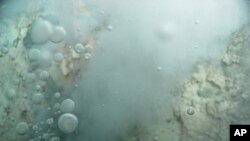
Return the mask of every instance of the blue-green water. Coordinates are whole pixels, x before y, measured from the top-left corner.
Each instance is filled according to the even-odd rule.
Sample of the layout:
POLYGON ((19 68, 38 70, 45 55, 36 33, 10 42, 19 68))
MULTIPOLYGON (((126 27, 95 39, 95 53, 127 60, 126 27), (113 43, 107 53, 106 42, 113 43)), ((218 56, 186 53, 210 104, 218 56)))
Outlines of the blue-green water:
POLYGON ((250 115, 248 111, 249 103, 249 41, 250 37, 249 16, 249 2, 245 0, 206 0, 202 1, 196 0, 101 0, 32 0, 12 0, 0 2, 0 141, 144 141, 229 141, 229 124, 249 124, 250 115))

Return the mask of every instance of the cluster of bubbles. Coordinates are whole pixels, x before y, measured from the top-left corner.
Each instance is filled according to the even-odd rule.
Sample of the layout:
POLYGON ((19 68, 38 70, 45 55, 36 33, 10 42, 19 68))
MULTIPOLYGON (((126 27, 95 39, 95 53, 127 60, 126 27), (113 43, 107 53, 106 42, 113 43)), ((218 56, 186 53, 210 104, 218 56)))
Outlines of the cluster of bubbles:
MULTIPOLYGON (((38 66, 35 70, 25 73, 22 77, 23 81, 27 87, 31 88, 27 93, 31 93, 31 95, 27 94, 25 96, 25 98, 29 98, 30 102, 34 105, 34 109, 41 107, 47 104, 48 105, 47 110, 49 111, 47 116, 51 116, 45 120, 39 122, 31 123, 23 121, 19 122, 16 126, 16 131, 19 135, 23 135, 31 133, 31 137, 30 141, 38 141, 42 140, 55 141, 60 141, 60 134, 69 134, 75 131, 78 126, 79 121, 77 117, 74 113, 75 107, 75 102, 71 99, 65 97, 59 92, 54 92, 52 99, 50 95, 48 99, 47 93, 42 90, 47 89, 46 82, 51 80, 51 75, 49 71, 45 68, 41 69, 38 64, 38 66), (57 102, 53 105, 49 105, 53 102, 61 100, 61 102, 57 102), (31 89, 35 86, 35 89, 31 89), (53 112, 55 114, 49 114, 53 112), (54 112, 50 111, 54 110, 54 112)), ((34 22, 29 32, 29 37, 33 44, 38 45, 42 45, 48 42, 55 44, 61 43, 67 37, 67 33, 63 26, 57 25, 53 26, 49 21, 41 18, 34 22)), ((39 48, 31 47, 28 51, 28 57, 30 62, 39 64, 39 63, 43 62, 44 57, 43 50, 39 48)), ((84 54, 83 57, 87 60, 91 58, 91 54, 87 52, 86 47, 80 43, 76 43, 73 48, 76 53, 80 54, 84 54)), ((64 58, 64 54, 60 52, 56 52, 51 58, 56 62, 60 63, 64 58)), ((10 89, 5 92, 6 97, 10 100, 16 98, 16 93, 15 89, 10 89)))
MULTIPOLYGON (((77 115, 73 114, 75 107, 75 102, 71 99, 65 99, 60 103, 56 103, 55 106, 55 110, 59 112, 55 114, 57 115, 59 113, 60 115, 57 120, 57 125, 55 121, 56 117, 51 117, 44 121, 42 121, 32 124, 33 123, 28 123, 24 121, 19 122, 16 126, 16 131, 19 135, 23 135, 27 134, 31 129, 36 135, 35 137, 30 139, 30 141, 48 140, 51 141, 60 141, 60 137, 51 131, 54 128, 58 128, 61 132, 65 134, 69 134, 75 131, 78 125, 78 120, 77 115), (46 132, 45 129, 49 129, 46 132)), ((38 105, 42 103, 44 99, 44 97, 41 93, 37 93, 33 96, 32 100, 33 104, 38 105)), ((57 91, 54 95, 55 100, 56 99, 60 99, 61 98, 61 94, 57 91)), ((7 93, 13 93, 13 91, 11 91, 7 93)), ((52 110, 49 107, 48 110, 52 110)))
MULTIPOLYGON (((58 43, 62 42, 65 38, 67 34, 66 30, 62 26, 58 25, 54 26, 48 21, 44 19, 38 19, 33 25, 30 32, 30 37, 32 42, 36 44, 44 44, 48 42, 49 41, 53 43, 58 43)), ((40 62, 44 59, 43 54, 40 49, 36 48, 31 48, 33 49, 30 49, 28 54, 31 61, 40 62)), ((86 60, 90 59, 92 57, 91 53, 89 53, 84 45, 80 43, 76 43, 74 46, 74 51, 80 54, 82 54, 83 53, 86 60)), ((56 62, 61 62, 64 58, 64 57, 63 53, 59 52, 56 52, 53 57, 56 62)))
POLYGON ((66 35, 66 33, 65 29, 61 26, 55 26, 53 27, 50 22, 47 21, 43 19, 38 19, 34 24, 32 28, 31 33, 30 32, 32 42, 35 43, 40 44, 45 43, 49 40, 55 43, 59 43, 59 42, 63 41, 66 35))
MULTIPOLYGON (((29 124, 26 122, 22 121, 16 125, 16 132, 20 135, 24 135, 28 133, 30 129, 34 131, 34 133, 38 135, 37 137, 30 139, 30 141, 42 140, 43 139, 51 141, 60 141, 60 137, 53 133, 51 133, 50 128, 48 128, 47 132, 41 134, 40 131, 44 132, 44 128, 46 124, 49 127, 57 127, 63 133, 67 134, 71 133, 75 131, 78 125, 78 118, 73 114, 75 107, 75 102, 70 99, 66 99, 61 102, 61 104, 57 103, 57 107, 56 110, 60 110, 61 115, 59 117, 57 121, 57 125, 55 125, 55 118, 51 117, 44 121, 38 122, 34 124, 29 124)), ((33 97, 32 102, 35 104, 41 104, 44 98, 44 96, 40 93, 36 93, 33 97)), ((58 100, 61 96, 60 92, 56 92, 54 98, 58 100)), ((13 93, 13 91, 12 91, 8 93, 13 93)), ((47 109, 50 110, 52 109, 47 109)))

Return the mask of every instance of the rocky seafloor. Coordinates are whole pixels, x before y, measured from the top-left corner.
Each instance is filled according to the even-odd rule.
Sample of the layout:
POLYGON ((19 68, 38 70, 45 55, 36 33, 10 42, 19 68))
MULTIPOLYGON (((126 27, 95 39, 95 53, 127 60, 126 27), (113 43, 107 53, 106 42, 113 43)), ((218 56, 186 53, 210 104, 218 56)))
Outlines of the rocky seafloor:
MULTIPOLYGON (((113 32, 113 25, 120 22, 110 20, 111 16, 102 10, 91 7, 92 5, 80 0, 70 0, 61 5, 57 5, 60 1, 36 1, 28 2, 24 9, 10 14, 5 13, 16 5, 12 3, 2 3, 0 18, 0 141, 83 141, 87 140, 94 141, 166 141, 227 141, 229 137, 229 124, 246 124, 250 122, 249 101, 249 76, 250 71, 249 64, 250 28, 249 24, 243 24, 228 36, 228 40, 218 60, 207 57, 201 58, 192 65, 190 70, 178 81, 170 81, 176 83, 170 92, 162 88, 161 92, 168 96, 158 96, 161 100, 145 106, 139 97, 145 97, 139 94, 152 90, 145 87, 168 87, 168 81, 157 81, 165 75, 157 75, 164 72, 164 67, 158 65, 153 71, 156 75, 151 77, 152 73, 143 65, 137 64, 144 71, 132 76, 128 73, 113 73, 120 68, 113 66, 106 71, 112 72, 112 78, 107 76, 102 83, 98 79, 88 84, 88 70, 95 65, 99 65, 101 70, 105 67, 93 61, 102 51, 101 38, 108 32, 113 32), (141 86, 138 91, 128 83, 117 84, 118 88, 114 89, 110 88, 117 85, 106 85, 106 80, 115 83, 124 81, 121 76, 138 79, 135 83, 141 86), (127 93, 139 93, 138 97, 130 98, 122 95, 120 100, 118 94, 107 96, 110 92, 115 94, 120 85, 124 86, 123 90, 127 93), (107 110, 116 112, 116 104, 124 108, 118 108, 118 115, 107 117, 105 111, 99 111, 107 106, 107 110), (108 126, 108 131, 102 134, 105 129, 100 129, 106 121, 114 124, 108 126), (85 94, 84 87, 93 88, 88 92, 94 95, 85 94), (130 117, 129 110, 138 108, 130 113, 141 113, 130 117), (141 112, 147 108, 145 119, 141 112), (142 102, 142 105, 130 105, 132 102, 138 103, 142 102), (97 107, 92 114, 91 110, 93 105, 97 107), (152 83, 141 84, 152 79, 152 83), (109 101, 115 101, 113 105, 109 106, 109 101), (107 119, 109 118, 120 118, 125 120, 107 119), (150 123, 143 124, 150 119, 150 123), (159 86, 151 86, 155 83, 159 86), (93 129, 96 134, 92 135, 93 129), (105 121, 96 122, 102 119, 105 121), (91 102, 99 104, 91 104, 91 102)), ((136 72, 135 67, 117 56, 111 60, 121 60, 123 66, 130 66, 129 71, 136 72)), ((161 33, 160 38, 168 38, 174 32, 171 28, 161 33)), ((128 42, 135 42, 129 37, 125 36, 128 42)), ((96 71, 96 78, 103 74, 96 71)), ((128 58, 135 59, 132 54, 128 58)), ((145 96, 147 100, 153 98, 145 96)))

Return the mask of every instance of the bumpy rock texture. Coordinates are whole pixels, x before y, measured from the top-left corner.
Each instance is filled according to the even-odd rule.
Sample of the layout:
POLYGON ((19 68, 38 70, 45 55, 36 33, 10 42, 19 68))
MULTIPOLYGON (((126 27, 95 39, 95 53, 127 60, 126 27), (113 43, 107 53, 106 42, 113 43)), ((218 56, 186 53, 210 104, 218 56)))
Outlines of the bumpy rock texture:
MULTIPOLYGON (((98 24, 95 16, 100 16, 102 12, 93 14, 81 0, 72 0, 72 19, 72 23, 64 23, 54 17, 60 17, 54 15, 39 7, 39 3, 35 2, 28 5, 33 11, 12 16, 0 19, 0 114, 0 141, 60 141, 66 141, 73 136, 77 139, 81 138, 78 132, 78 123, 84 123, 81 119, 77 117, 79 113, 75 112, 79 103, 73 101, 68 104, 59 105, 66 99, 71 98, 73 90, 78 87, 77 81, 80 75, 87 68, 88 63, 95 54, 95 49, 98 45, 98 35, 100 31, 107 30, 112 31, 114 26, 108 25, 108 16, 98 24), (49 37, 41 41, 32 41, 32 28, 39 18, 45 20, 55 27, 64 25, 63 30, 57 33, 55 38, 49 40, 49 37), (68 124, 72 122, 60 122, 58 129, 58 119, 64 112, 70 112, 70 114, 74 114, 73 119, 74 126, 70 128, 68 124), (37 49, 42 54, 43 62, 41 63, 35 59, 36 55, 31 57, 29 53, 31 49, 37 49), (74 19, 76 17, 90 24, 82 23, 74 19), (55 60, 54 55, 59 53, 59 57, 55 60), (66 135, 62 132, 68 132, 72 135, 66 135), (81 28, 86 30, 81 32, 81 28), (84 36, 80 33, 84 31, 84 36), (73 28, 65 26, 68 25, 73 28)), ((150 127, 137 120, 126 123, 126 128, 120 131, 126 131, 113 138, 119 141, 159 141, 165 139, 173 141, 228 141, 228 125, 231 123, 250 123, 249 101, 250 97, 249 81, 250 68, 247 67, 250 41, 250 26, 245 26, 233 35, 230 43, 221 58, 220 62, 210 59, 199 62, 193 72, 184 81, 183 87, 181 83, 172 94, 176 95, 180 95, 172 105, 163 103, 157 103, 151 110, 156 119, 150 122, 150 127)), ((46 5, 56 5, 56 0, 46 5)), ((87 129, 79 129, 83 135, 88 133, 83 133, 87 129)), ((107 91, 104 86, 99 92, 107 91)), ((103 103, 97 111, 106 106, 103 103)), ((157 67, 158 72, 162 71, 162 67, 157 67)), ((106 98, 103 95, 97 98, 106 98)), ((125 60, 123 65, 128 65, 125 60)), ((115 74, 119 79, 120 74, 115 74)), ((86 103, 89 102, 87 98, 86 103)))
MULTIPOLYGON (((0 140, 9 141, 47 140, 55 138, 61 134, 55 123, 50 121, 46 126, 47 119, 56 119, 61 115, 59 102, 71 96, 70 94, 66 94, 62 91, 74 87, 79 71, 85 69, 88 61, 84 58, 84 54, 77 53, 72 46, 80 42, 80 43, 85 44, 89 54, 95 46, 96 41, 92 35, 88 35, 91 40, 80 40, 72 42, 68 39, 58 44, 46 43, 43 40, 44 45, 38 46, 31 38, 32 27, 36 22, 42 18, 46 19, 42 14, 42 10, 38 8, 34 11, 24 12, 9 16, 10 17, 1 17, 0 24, 0 64, 1 68, 0 75, 0 126, 0 140), (42 68, 35 59, 30 58, 29 51, 33 48, 38 49, 38 52, 47 46, 52 46, 50 50, 54 53, 60 51, 65 56, 59 64, 52 59, 47 60, 48 65, 42 68), (53 93, 55 93, 60 90, 64 95, 59 99, 53 99, 53 93), (28 127, 26 125, 16 126, 20 123, 27 123, 28 127), (48 74, 44 74, 45 71, 48 74)), ((50 54, 45 54, 45 59, 48 59, 50 54)), ((35 0, 32 5, 38 4, 35 0)))
POLYGON ((235 119, 239 119, 245 113, 237 112, 237 110, 243 105, 239 104, 242 103, 242 98, 246 96, 247 90, 244 89, 246 82, 245 78, 246 74, 244 65, 243 61, 246 57, 244 53, 249 49, 250 34, 249 30, 249 26, 245 26, 239 31, 233 35, 231 43, 228 46, 226 51, 224 55, 219 63, 213 64, 211 60, 208 60, 198 65, 197 69, 184 84, 183 91, 177 107, 175 107, 174 112, 175 115, 178 119, 181 125, 181 141, 198 141, 202 140, 211 141, 225 141, 229 140, 228 131, 228 127, 230 123, 234 123, 235 119), (194 114, 189 116, 188 110, 191 106, 194 110, 194 114), (236 113, 234 119, 234 121, 232 117, 231 113, 236 113))

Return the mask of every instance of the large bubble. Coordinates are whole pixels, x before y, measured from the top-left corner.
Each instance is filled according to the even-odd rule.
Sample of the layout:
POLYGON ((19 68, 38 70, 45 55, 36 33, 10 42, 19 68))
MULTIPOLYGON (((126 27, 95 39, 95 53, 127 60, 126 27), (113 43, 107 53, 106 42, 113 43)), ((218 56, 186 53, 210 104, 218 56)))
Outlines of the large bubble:
POLYGON ((66 35, 66 32, 64 28, 60 26, 55 26, 53 30, 53 32, 50 38, 51 41, 55 43, 59 43, 59 42, 63 41, 66 35))
POLYGON ((39 61, 41 58, 41 51, 39 49, 33 48, 31 50, 30 48, 28 55, 30 60, 35 61, 39 61))
POLYGON ((47 42, 50 37, 52 33, 52 26, 48 21, 41 19, 40 19, 34 23, 30 33, 32 42, 40 44, 47 42))
POLYGON ((43 102, 44 98, 45 97, 41 94, 39 93, 35 93, 37 94, 34 94, 32 98, 32 102, 35 104, 41 104, 43 102))
POLYGON ((27 123, 25 122, 21 122, 17 124, 16 129, 17 133, 23 135, 21 134, 25 134, 28 130, 29 127, 27 123))
POLYGON ((73 114, 69 113, 66 113, 62 115, 59 118, 58 122, 58 126, 61 131, 65 133, 70 133, 74 132, 78 125, 78 121, 77 117, 73 114))
POLYGON ((73 112, 75 108, 75 102, 73 100, 69 99, 65 99, 61 104, 60 109, 62 112, 73 112))

